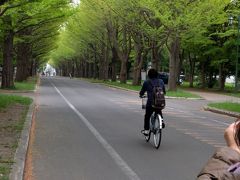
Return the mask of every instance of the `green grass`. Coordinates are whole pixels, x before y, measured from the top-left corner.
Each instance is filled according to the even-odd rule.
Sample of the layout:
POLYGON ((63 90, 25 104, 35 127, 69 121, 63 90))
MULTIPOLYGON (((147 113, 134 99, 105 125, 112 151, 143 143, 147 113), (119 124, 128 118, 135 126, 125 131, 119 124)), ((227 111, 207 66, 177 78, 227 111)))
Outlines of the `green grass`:
POLYGON ((31 77, 30 79, 29 77, 27 81, 20 82, 16 82, 14 83, 15 85, 15 90, 34 90, 37 82, 37 78, 35 77, 31 77))
MULTIPOLYGON (((122 84, 118 81, 116 82, 106 81, 91 79, 84 79, 87 80, 93 83, 101 83, 112 86, 115 86, 128 89, 132 90, 139 91, 141 90, 141 86, 135 86, 131 85, 131 81, 128 81, 127 84, 122 84)), ((194 98, 200 98, 200 96, 192 94, 183 90, 179 90, 179 89, 176 91, 167 91, 167 94, 165 95, 172 97, 177 97, 194 98)))
POLYGON ((15 90, 34 90, 35 88, 35 84, 26 82, 20 82, 22 83, 16 82, 15 83, 15 90))
POLYGON ((177 97, 192 98, 200 98, 200 96, 193 94, 190 93, 183 90, 178 89, 177 91, 167 91, 167 94, 166 95, 170 97, 177 97))
POLYGON ((8 180, 9 179, 8 176, 10 172, 10 168, 11 164, 5 163, 1 163, 1 160, 0 163, 0 180, 8 180))
MULTIPOLYGON (((188 88, 190 83, 186 81, 183 81, 183 84, 180 85, 181 88, 188 88)), ((196 88, 198 88, 197 83, 198 82, 193 82, 193 86, 196 88)))
POLYGON ((32 100, 31 98, 18 96, 12 95, 6 95, 0 94, 0 110, 6 108, 11 105, 17 103, 24 105, 28 105, 31 104, 32 100))
POLYGON ((142 86, 134 86, 130 84, 124 84, 117 82, 111 82, 107 81, 105 82, 104 83, 104 84, 111 85, 119 87, 128 89, 138 91, 140 91, 141 87, 142 86))
POLYGON ((214 108, 230 111, 235 112, 236 112, 240 113, 240 104, 238 103, 229 102, 225 102, 223 103, 211 103, 207 105, 214 108))
POLYGON ((225 95, 232 96, 240 98, 240 92, 236 93, 232 92, 228 92, 224 93, 225 95))

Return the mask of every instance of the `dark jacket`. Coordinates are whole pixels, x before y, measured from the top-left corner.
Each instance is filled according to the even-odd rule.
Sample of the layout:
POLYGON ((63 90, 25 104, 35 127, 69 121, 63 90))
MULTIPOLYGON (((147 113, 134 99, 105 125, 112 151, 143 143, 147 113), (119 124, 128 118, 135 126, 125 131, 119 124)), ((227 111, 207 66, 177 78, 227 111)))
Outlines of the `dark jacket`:
POLYGON ((209 160, 202 170, 199 174, 197 180, 240 180, 240 175, 229 172, 228 169, 231 165, 235 164, 238 162, 240 162, 240 154, 236 151, 229 147, 225 147, 223 148, 219 148, 209 160))
POLYGON ((147 92, 147 98, 148 98, 146 106, 148 107, 152 106, 153 96, 153 85, 156 86, 158 85, 159 86, 163 89, 164 94, 166 94, 165 86, 163 81, 161 79, 157 79, 157 78, 155 79, 149 79, 145 81, 144 81, 141 91, 139 93, 140 97, 144 95, 145 92, 147 92), (151 83, 152 81, 152 85, 151 83))

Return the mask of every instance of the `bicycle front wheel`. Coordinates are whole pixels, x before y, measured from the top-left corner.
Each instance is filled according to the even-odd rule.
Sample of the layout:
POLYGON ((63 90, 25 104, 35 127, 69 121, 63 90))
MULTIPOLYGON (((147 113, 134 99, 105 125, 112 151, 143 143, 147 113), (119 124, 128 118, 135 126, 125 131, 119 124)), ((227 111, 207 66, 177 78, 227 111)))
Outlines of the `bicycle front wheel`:
POLYGON ((156 149, 157 149, 159 148, 161 143, 162 131, 160 127, 160 120, 158 114, 155 118, 154 129, 153 135, 154 139, 154 144, 156 149))

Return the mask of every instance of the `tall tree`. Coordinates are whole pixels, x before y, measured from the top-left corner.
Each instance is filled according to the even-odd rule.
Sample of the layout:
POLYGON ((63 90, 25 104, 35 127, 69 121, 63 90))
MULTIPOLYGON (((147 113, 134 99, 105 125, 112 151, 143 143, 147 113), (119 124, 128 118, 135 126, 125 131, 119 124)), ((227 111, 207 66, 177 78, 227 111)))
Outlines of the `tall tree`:
POLYGON ((4 39, 3 40, 3 65, 2 76, 2 80, 1 87, 4 88, 11 88, 14 86, 13 77, 13 43, 14 35, 13 28, 12 19, 10 15, 7 15, 2 18, 3 23, 2 23, 4 27, 3 31, 3 35, 4 39))
POLYGON ((2 34, 4 39, 3 43, 3 69, 2 88, 10 88, 14 86, 13 79, 13 59, 16 54, 17 68, 17 74, 16 80, 20 81, 25 80, 28 76, 33 74, 35 70, 36 72, 37 59, 41 54, 41 58, 48 53, 52 48, 48 44, 53 44, 51 38, 58 34, 59 27, 62 23, 64 19, 64 15, 65 9, 69 9, 69 3, 67 0, 55 1, 41 0, 27 1, 29 0, 21 1, 14 0, 10 1, 6 1, 4 5, 0 6, 0 20, 4 24, 0 28, 0 34, 2 34), (44 52, 40 45, 43 41, 45 46, 44 52), (37 54, 37 56, 33 57, 33 54, 37 54), (13 51, 14 48, 17 51, 13 51))

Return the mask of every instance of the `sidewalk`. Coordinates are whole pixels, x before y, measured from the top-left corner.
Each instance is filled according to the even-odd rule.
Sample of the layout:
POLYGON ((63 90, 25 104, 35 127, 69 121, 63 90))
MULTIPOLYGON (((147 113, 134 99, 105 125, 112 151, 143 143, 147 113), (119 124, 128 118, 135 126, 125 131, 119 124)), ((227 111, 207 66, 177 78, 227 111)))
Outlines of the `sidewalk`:
POLYGON ((215 92, 207 92, 192 90, 184 90, 189 92, 191 92, 189 93, 195 94, 200 96, 206 100, 214 102, 233 102, 240 103, 240 98, 226 95, 214 93, 215 92))
MULTIPOLYGON (((193 94, 199 95, 200 96, 204 99, 211 102, 230 102, 239 103, 240 105, 240 98, 226 95, 214 93, 212 92, 207 92, 191 90, 185 90, 193 94)), ((214 108, 207 106, 203 108, 205 109, 204 110, 210 111, 212 112, 226 115, 238 118, 240 118, 240 113, 227 111, 226 110, 222 110, 214 108)))

